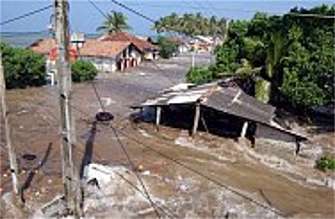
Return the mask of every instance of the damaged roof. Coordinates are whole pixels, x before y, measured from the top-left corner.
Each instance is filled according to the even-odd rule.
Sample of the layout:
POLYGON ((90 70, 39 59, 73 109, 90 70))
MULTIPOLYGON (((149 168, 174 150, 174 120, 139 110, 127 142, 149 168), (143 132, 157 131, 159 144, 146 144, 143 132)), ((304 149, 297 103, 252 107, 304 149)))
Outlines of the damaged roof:
POLYGON ((253 121, 264 124, 279 130, 301 137, 303 137, 285 129, 275 122, 273 120, 276 108, 268 104, 263 103, 245 93, 245 92, 236 85, 232 84, 230 80, 218 81, 198 86, 191 84, 179 84, 162 92, 161 94, 154 98, 149 99, 133 108, 139 108, 147 106, 163 106, 179 104, 184 104, 199 103, 200 105, 208 107, 225 113, 243 118, 243 119, 253 121))

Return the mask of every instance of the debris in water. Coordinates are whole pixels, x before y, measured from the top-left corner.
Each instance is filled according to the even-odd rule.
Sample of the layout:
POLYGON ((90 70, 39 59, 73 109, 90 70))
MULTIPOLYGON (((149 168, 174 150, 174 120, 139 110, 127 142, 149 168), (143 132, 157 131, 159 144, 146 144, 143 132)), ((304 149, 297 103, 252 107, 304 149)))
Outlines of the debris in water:
POLYGON ((150 175, 150 171, 148 170, 147 170, 143 172, 142 175, 150 175))

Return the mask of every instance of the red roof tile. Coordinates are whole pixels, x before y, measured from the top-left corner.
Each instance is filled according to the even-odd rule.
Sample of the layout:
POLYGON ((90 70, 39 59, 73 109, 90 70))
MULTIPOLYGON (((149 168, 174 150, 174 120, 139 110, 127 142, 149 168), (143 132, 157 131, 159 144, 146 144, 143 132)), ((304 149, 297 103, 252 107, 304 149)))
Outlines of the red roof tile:
POLYGON ((46 38, 44 39, 40 39, 35 42, 29 46, 30 49, 37 53, 43 54, 45 55, 49 54, 50 50, 56 46, 56 43, 54 39, 50 38, 46 38))
MULTIPOLYGON (((109 57, 114 57, 124 50, 125 48, 131 44, 130 42, 120 41, 102 41, 94 39, 87 39, 84 44, 82 48, 79 49, 79 54, 82 56, 86 56, 109 57)), ((47 39, 42 39, 37 41, 30 46, 30 49, 37 53, 48 55, 52 49, 56 47, 56 43, 54 39, 50 38, 45 38, 47 39)))
POLYGON ((79 49, 79 52, 81 56, 92 56, 109 57, 113 57, 119 54, 120 53, 127 47, 131 44, 130 42, 116 41, 99 41, 95 39, 87 39, 83 47, 79 49))
POLYGON ((144 50, 157 49, 157 46, 154 45, 149 42, 132 35, 126 32, 117 32, 119 33, 108 34, 110 35, 105 35, 99 38, 99 40, 104 41, 124 41, 133 43, 135 46, 139 48, 142 53, 144 50))

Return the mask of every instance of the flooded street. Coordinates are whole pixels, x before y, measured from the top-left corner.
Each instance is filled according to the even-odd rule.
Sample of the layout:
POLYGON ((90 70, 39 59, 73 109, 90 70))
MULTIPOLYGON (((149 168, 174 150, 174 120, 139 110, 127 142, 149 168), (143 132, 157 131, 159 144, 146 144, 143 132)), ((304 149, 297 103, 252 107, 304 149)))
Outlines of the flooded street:
MULTIPOLYGON (((112 112, 115 117, 112 125, 119 131, 115 131, 107 124, 93 124, 97 112, 102 111, 92 83, 74 84, 72 104, 76 122, 77 142, 74 148, 76 166, 80 169, 87 160, 111 167, 116 167, 115 171, 141 187, 133 174, 121 168, 133 169, 120 145, 125 146, 133 163, 142 177, 154 201, 169 211, 166 215, 161 211, 162 217, 185 218, 280 218, 284 217, 303 218, 334 218, 334 188, 305 182, 308 177, 325 176, 311 167, 308 171, 303 165, 294 167, 295 173, 274 168, 262 161, 263 157, 255 154, 253 149, 241 145, 233 139, 215 136, 202 131, 193 139, 189 137, 187 131, 175 128, 162 126, 158 133, 151 123, 135 123, 128 117, 134 112, 130 107, 166 88, 184 81, 185 75, 191 63, 191 55, 187 55, 167 60, 161 60, 154 63, 144 63, 137 68, 124 73, 100 74, 94 82, 98 95, 103 103, 106 111, 112 112)), ((62 192, 59 129, 58 95, 56 88, 44 87, 8 91, 7 98, 13 143, 18 154, 21 168, 20 182, 24 182, 24 194, 28 207, 32 212, 62 192), (36 155, 35 159, 25 159, 27 154, 36 155), (44 163, 32 172, 30 169, 44 163)), ((156 217, 147 200, 140 193, 129 186, 127 182, 115 176, 102 191, 109 191, 101 194, 94 190, 88 193, 86 208, 88 217, 95 215, 95 218, 108 218, 112 215, 116 218, 152 218, 156 217)), ((3 195, 11 189, 10 175, 5 147, 1 142, 1 186, 3 195)), ((210 54, 197 55, 196 65, 208 65, 210 61, 210 54)), ((13 216, 8 206, 1 204, 1 214, 5 219, 13 216)))

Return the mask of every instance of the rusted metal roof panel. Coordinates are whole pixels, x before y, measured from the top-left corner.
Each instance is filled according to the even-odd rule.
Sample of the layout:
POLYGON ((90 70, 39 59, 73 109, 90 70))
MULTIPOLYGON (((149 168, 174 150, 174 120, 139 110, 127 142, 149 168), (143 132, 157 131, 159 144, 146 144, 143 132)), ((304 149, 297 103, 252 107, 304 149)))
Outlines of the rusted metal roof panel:
POLYGON ((265 104, 246 94, 240 89, 236 87, 228 87, 220 89, 219 91, 213 93, 208 97, 206 101, 202 103, 204 105, 226 113, 244 118, 248 120, 252 120, 258 122, 264 123, 268 123, 273 119, 274 115, 275 108, 267 104, 265 104))

